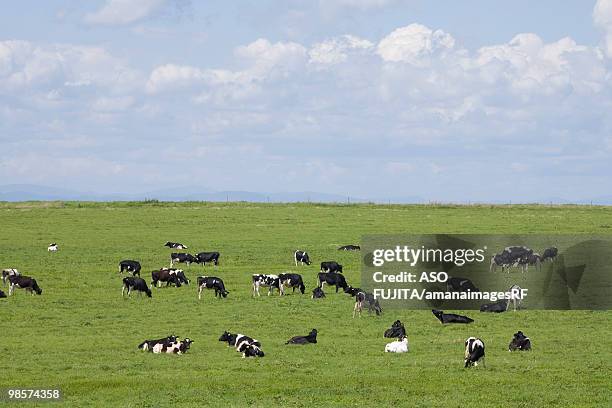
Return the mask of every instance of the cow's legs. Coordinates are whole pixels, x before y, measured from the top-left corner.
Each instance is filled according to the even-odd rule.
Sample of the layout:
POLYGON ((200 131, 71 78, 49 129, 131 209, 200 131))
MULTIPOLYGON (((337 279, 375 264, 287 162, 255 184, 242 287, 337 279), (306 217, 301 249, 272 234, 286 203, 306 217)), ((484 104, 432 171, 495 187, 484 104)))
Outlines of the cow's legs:
POLYGON ((198 292, 198 299, 201 300, 201 294, 203 289, 203 285, 200 285, 198 292))
POLYGON ((11 296, 13 294, 14 290, 15 284, 11 283, 9 287, 9 296, 11 296))

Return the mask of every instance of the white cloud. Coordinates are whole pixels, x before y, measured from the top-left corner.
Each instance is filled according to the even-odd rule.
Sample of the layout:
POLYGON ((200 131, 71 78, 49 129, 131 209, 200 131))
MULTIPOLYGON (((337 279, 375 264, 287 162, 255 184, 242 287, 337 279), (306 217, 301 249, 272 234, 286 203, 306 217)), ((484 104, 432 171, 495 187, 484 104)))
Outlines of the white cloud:
POLYGON ((405 62, 419 66, 427 65, 430 57, 437 56, 442 56, 447 52, 453 49, 455 45, 455 41, 453 37, 441 30, 432 30, 425 26, 418 24, 412 24, 408 26, 399 28, 393 31, 379 42, 377 51, 383 60, 391 62, 405 62))
POLYGON ((115 25, 119 25, 128 24, 142 19, 150 15, 157 10, 164 4, 166 0, 106 0, 105 4, 98 10, 92 13, 88 13, 85 17, 85 22, 92 24, 115 25))
POLYGON ((343 36, 327 40, 313 45, 308 53, 310 62, 315 64, 328 65, 333 65, 344 62, 346 61, 350 53, 357 52, 365 52, 371 50, 374 45, 372 42, 352 35, 343 35, 343 36))
POLYGON ((597 0, 593 10, 593 18, 595 25, 603 34, 603 44, 606 55, 610 58, 612 58, 612 0, 597 0))

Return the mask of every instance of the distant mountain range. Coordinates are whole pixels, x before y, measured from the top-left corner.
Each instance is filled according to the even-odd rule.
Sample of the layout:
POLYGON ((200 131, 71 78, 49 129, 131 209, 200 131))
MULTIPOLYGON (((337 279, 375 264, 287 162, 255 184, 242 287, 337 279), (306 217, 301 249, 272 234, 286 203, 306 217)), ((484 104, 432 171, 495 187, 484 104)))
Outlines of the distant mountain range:
MULTIPOLYGON (((157 190, 139 193, 118 193, 114 194, 87 192, 46 186, 27 184, 12 184, 10 185, 0 185, 0 201, 53 201, 57 200, 74 201, 135 201, 149 199, 156 199, 162 201, 196 201, 233 202, 237 201, 256 202, 311 202, 334 203, 355 203, 372 202, 377 203, 420 204, 438 200, 427 200, 418 196, 398 196, 385 198, 355 197, 345 195, 306 191, 302 192, 285 192, 275 193, 240 191, 213 191, 193 192, 193 188, 188 187, 157 190)), ((511 201, 493 200, 486 202, 492 204, 524 203, 561 204, 579 204, 612 205, 612 196, 602 196, 590 199, 576 200, 571 200, 555 197, 546 198, 537 200, 511 201)), ((466 200, 458 203, 471 203, 466 200)))

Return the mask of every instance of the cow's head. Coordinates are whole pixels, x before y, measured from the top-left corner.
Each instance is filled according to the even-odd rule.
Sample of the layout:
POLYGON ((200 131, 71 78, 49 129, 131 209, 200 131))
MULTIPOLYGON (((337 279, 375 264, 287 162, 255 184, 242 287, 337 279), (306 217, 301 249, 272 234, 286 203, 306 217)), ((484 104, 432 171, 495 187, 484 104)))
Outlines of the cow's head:
POLYGON ((219 337, 218 341, 227 341, 227 342, 231 341, 232 335, 232 334, 227 331, 223 331, 225 332, 219 337))
POLYGON ((187 286, 189 283, 189 281, 182 270, 178 270, 175 272, 177 279, 177 281, 183 283, 185 283, 187 286))

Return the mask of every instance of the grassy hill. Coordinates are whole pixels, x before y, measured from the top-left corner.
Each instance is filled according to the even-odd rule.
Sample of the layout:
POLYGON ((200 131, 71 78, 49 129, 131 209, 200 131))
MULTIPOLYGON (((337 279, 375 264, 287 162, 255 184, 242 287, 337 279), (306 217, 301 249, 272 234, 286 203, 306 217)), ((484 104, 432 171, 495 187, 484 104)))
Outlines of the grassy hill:
POLYGON ((195 406, 436 406, 458 407, 475 406, 611 406, 612 312, 570 311, 522 311, 497 315, 469 312, 476 322, 468 326, 441 326, 428 311, 387 311, 382 317, 368 316, 352 319, 353 298, 327 290, 328 298, 317 301, 310 299, 320 261, 334 259, 343 264, 348 282, 359 286, 359 254, 335 250, 340 245, 358 243, 364 233, 612 233, 612 207, 540 206, 409 206, 217 203, 161 203, 155 201, 123 203, 51 202, 0 203, 0 268, 14 267, 38 280, 44 295, 32 297, 19 290, 14 297, 0 300, 0 387, 62 387, 64 406, 186 407, 195 406), (184 267, 190 280, 202 274, 221 276, 231 293, 226 300, 216 300, 210 291, 198 302, 195 282, 185 287, 153 289, 153 298, 122 299, 118 261, 137 258, 143 265, 142 277, 149 281, 151 270, 168 265, 170 250, 162 246, 168 240, 186 243, 190 252, 213 250, 221 252, 220 267, 184 267), (251 298, 251 273, 278 273, 284 270, 303 274, 308 294, 251 298), (135 347, 144 339, 161 337, 172 333, 195 340, 189 353, 181 356, 145 354, 135 347), (245 333, 260 340, 267 357, 247 360, 217 340, 224 330, 245 333), (403 355, 385 355, 383 332, 396 318, 406 323, 411 351, 403 355), (487 345, 487 368, 463 369, 463 341, 470 335, 481 337, 487 345), (534 350, 529 353, 509 353, 506 346, 517 329, 531 337, 534 350), (319 330, 319 344, 301 347, 284 345, 289 336, 308 333, 313 327, 319 330), (315 262, 310 266, 293 266, 292 251, 306 248, 315 262), (59 243, 59 253, 46 252, 49 242, 59 243))

